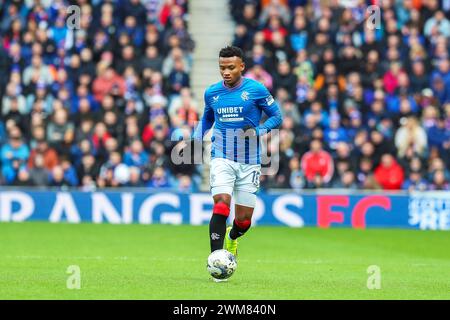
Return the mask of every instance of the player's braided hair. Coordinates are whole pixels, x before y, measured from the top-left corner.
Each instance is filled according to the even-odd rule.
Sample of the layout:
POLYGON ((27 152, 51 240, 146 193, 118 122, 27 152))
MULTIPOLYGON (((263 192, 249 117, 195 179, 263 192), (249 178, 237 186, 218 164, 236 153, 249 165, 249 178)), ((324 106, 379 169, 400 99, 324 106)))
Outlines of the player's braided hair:
POLYGON ((222 48, 219 53, 219 57, 234 57, 234 56, 238 57, 242 60, 244 60, 244 55, 243 51, 239 47, 233 46, 227 46, 223 48, 222 48))

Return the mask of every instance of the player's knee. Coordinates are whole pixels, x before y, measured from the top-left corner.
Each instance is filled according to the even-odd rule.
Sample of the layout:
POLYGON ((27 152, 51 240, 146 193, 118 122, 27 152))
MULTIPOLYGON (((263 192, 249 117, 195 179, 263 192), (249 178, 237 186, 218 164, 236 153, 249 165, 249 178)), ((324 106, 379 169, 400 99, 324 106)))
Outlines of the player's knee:
POLYGON ((225 194, 218 194, 213 197, 214 201, 215 204, 220 203, 224 203, 230 206, 231 200, 231 195, 225 194))
POLYGON ((214 204, 213 209, 213 214, 217 214, 222 215, 228 217, 230 213, 230 208, 229 204, 224 201, 219 200, 214 204))
POLYGON ((214 200, 214 203, 220 202, 224 202, 228 204, 229 205, 231 201, 231 197, 233 193, 233 187, 231 186, 217 186, 211 188, 211 192, 214 200))

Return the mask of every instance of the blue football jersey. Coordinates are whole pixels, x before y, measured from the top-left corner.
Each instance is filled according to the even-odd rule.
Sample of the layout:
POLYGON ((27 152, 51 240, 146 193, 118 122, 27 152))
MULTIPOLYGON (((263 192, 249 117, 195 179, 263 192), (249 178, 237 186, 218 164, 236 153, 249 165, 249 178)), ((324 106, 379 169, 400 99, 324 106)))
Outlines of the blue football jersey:
POLYGON ((193 134, 193 138, 198 140, 202 139, 206 131, 210 129, 214 125, 212 137, 212 158, 225 158, 236 162, 250 164, 259 164, 261 161, 259 136, 263 135, 280 126, 282 122, 282 116, 279 107, 270 93, 264 85, 254 80, 242 77, 239 84, 232 88, 226 87, 223 81, 214 84, 207 89, 204 94, 205 110, 201 121, 193 134), (248 126, 255 128, 257 137, 242 137, 242 129, 248 126), (260 125, 261 116, 263 111, 269 117, 264 123, 260 125))

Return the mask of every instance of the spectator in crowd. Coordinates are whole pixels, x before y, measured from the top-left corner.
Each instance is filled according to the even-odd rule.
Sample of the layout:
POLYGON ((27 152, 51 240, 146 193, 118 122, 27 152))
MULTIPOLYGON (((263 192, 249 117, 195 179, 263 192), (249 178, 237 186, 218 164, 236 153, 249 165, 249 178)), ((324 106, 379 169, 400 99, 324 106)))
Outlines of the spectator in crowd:
POLYGON ((50 175, 50 181, 49 186, 52 187, 56 187, 66 189, 70 187, 70 183, 65 179, 64 175, 64 171, 62 167, 58 165, 53 168, 50 175))
POLYGON ((450 172, 446 167, 444 161, 440 158, 436 157, 429 160, 428 172, 427 176, 429 181, 431 182, 434 178, 434 176, 435 172, 439 171, 443 171, 445 176, 446 180, 449 180, 450 176, 450 172))
POLYGON ((450 37, 450 21, 446 18, 444 12, 441 10, 437 10, 434 15, 427 20, 425 21, 424 30, 424 35, 429 37, 433 35, 433 33, 438 32, 448 38, 450 37))
POLYGON ((170 38, 175 36, 177 40, 180 44, 180 48, 184 51, 189 53, 193 51, 195 46, 195 43, 186 28, 185 23, 183 18, 179 16, 173 18, 171 22, 171 26, 166 32, 166 43, 170 42, 170 38))
POLYGON ((122 163, 122 158, 121 153, 116 151, 112 151, 109 155, 109 159, 104 163, 101 166, 99 170, 99 174, 96 182, 98 186, 102 188, 107 187, 113 187, 118 186, 118 182, 114 180, 114 171, 117 166, 122 163))
POLYGON ((34 181, 32 180, 30 176, 30 172, 25 168, 19 170, 17 175, 15 179, 12 183, 12 185, 20 187, 34 186, 34 181))
POLYGON ((276 90, 280 88, 285 88, 288 93, 290 97, 293 97, 295 93, 295 84, 297 81, 296 76, 292 73, 290 65, 288 61, 284 60, 278 64, 278 65, 276 74, 273 82, 274 86, 274 90, 276 90))
MULTIPOLYGON (((84 180, 86 176, 89 176, 93 179, 98 176, 98 170, 99 172, 98 163, 95 157, 91 154, 86 154, 81 157, 81 162, 76 170, 77 170, 77 176, 79 181, 83 181, 84 180)), ((70 182, 66 181, 67 185, 71 186, 70 185, 70 182)), ((62 172, 63 176, 64 176, 64 171, 62 172)))
POLYGON ((127 186, 130 187, 144 187, 144 184, 141 178, 141 172, 140 168, 134 166, 130 166, 132 167, 129 167, 129 181, 127 186))
POLYGON ((123 97, 125 93, 126 89, 126 84, 124 78, 115 71, 112 67, 108 67, 100 63, 98 69, 99 75, 94 81, 92 89, 95 98, 98 102, 102 101, 105 95, 110 93, 112 94, 116 94, 123 97))
MULTIPOLYGON (((28 112, 33 108, 33 104, 38 101, 42 102, 43 104, 42 108, 43 110, 46 114, 50 114, 53 110, 53 97, 48 91, 46 84, 42 82, 38 82, 36 85, 36 89, 35 92, 29 94, 26 99, 26 109, 28 112)), ((64 88, 60 88, 60 89, 55 92, 58 92, 64 88)))
POLYGON ((172 100, 168 110, 168 114, 170 117, 172 126, 178 128, 187 125, 193 129, 197 123, 199 119, 199 114, 198 105, 192 97, 190 89, 186 87, 180 90, 180 95, 172 100))
POLYGON ((290 177, 289 178, 289 187, 296 191, 299 191, 305 187, 305 178, 303 173, 301 169, 300 162, 298 156, 295 156, 290 159, 289 164, 290 177))
POLYGON ((373 160, 371 158, 365 157, 360 160, 359 163, 356 175, 356 179, 359 186, 359 187, 363 187, 367 180, 374 170, 373 160))
POLYGON ((306 179, 308 184, 314 184, 317 182, 323 185, 329 183, 334 173, 334 169, 333 160, 331 156, 327 151, 323 150, 322 142, 318 140, 312 140, 310 146, 310 151, 306 152, 303 156, 301 160, 301 167, 306 179))
POLYGON ((351 190, 356 190, 358 187, 355 180, 355 176, 353 172, 350 170, 345 170, 341 176, 340 174, 340 180, 335 182, 333 185, 334 188, 341 188, 351 190))
POLYGON ((429 85, 429 76, 427 75, 424 63, 420 60, 418 60, 413 62, 412 67, 412 71, 410 85, 410 89, 413 93, 417 93, 422 91, 423 88, 427 88, 429 85))
POLYGON ((147 152, 144 151, 142 142, 139 140, 134 140, 131 144, 129 148, 129 151, 125 152, 124 157, 124 164, 135 167, 142 168, 147 164, 148 160, 148 156, 147 152))
POLYGON ((184 64, 183 60, 179 59, 175 60, 173 68, 170 73, 168 77, 168 83, 170 90, 170 94, 175 95, 175 96, 179 95, 182 88, 189 87, 190 85, 190 78, 188 74, 185 70, 184 64))
POLYGON ((177 180, 177 188, 182 192, 188 193, 192 193, 196 191, 196 188, 194 183, 191 177, 187 175, 181 175, 177 180))
POLYGON ((153 188, 166 188, 170 186, 169 181, 166 170, 163 169, 165 168, 160 167, 156 167, 153 171, 153 172, 150 179, 147 184, 148 187, 153 188))
POLYGON ((264 69, 261 64, 255 64, 252 68, 245 73, 245 77, 261 82, 267 89, 271 90, 273 87, 273 77, 265 70, 264 69))
POLYGON ((0 158, 2 166, 2 174, 7 184, 12 183, 16 178, 19 171, 26 169, 26 163, 28 159, 30 151, 26 143, 24 142, 22 134, 19 128, 15 127, 10 130, 8 142, 1 147, 0 152, 0 158))
POLYGON ((425 131, 420 125, 416 117, 410 117, 401 119, 401 126, 398 130, 395 136, 395 144, 397 148, 398 152, 398 157, 401 158, 405 157, 407 153, 411 153, 423 157, 427 150, 427 136, 425 131))
POLYGON ((35 148, 31 150, 28 160, 28 166, 31 170, 34 166, 36 156, 42 157, 43 163, 44 168, 50 171, 57 165, 59 164, 59 156, 55 149, 49 146, 47 140, 43 139, 42 140, 38 140, 35 148))
POLYGON ((34 160, 30 169, 29 170, 29 174, 31 178, 32 184, 35 186, 39 186, 44 187, 48 185, 49 183, 49 176, 50 172, 45 166, 45 160, 43 155, 41 154, 37 154, 34 158, 34 160))
POLYGON ((275 16, 280 18, 283 23, 287 25, 290 21, 290 12, 288 7, 283 1, 277 0, 272 0, 268 1, 262 1, 266 3, 262 12, 261 13, 259 20, 259 24, 261 25, 265 25, 271 17, 275 16))
POLYGON ((404 172, 402 168, 391 154, 384 154, 381 158, 381 162, 379 166, 375 169, 374 174, 376 180, 384 190, 399 190, 403 184, 404 180, 404 172))
POLYGON ((348 140, 347 132, 343 127, 342 129, 340 121, 340 117, 337 113, 333 113, 330 117, 329 126, 324 132, 324 139, 327 144, 332 151, 335 151, 338 143, 341 142, 347 142, 348 140))
POLYGON ((450 185, 447 178, 446 179, 445 174, 443 170, 436 170, 433 175, 433 179, 429 186, 429 190, 442 190, 446 191, 450 190, 450 185))
POLYGON ((51 86, 54 80, 51 74, 50 67, 43 62, 40 55, 34 54, 31 60, 31 65, 25 68, 23 76, 23 82, 25 86, 29 85, 30 83, 34 83, 41 82, 51 86))
POLYGON ((141 59, 140 64, 140 68, 145 69, 147 68, 156 71, 162 71, 163 63, 164 62, 163 57, 159 54, 158 49, 156 46, 150 46, 146 49, 145 54, 146 52, 145 56, 141 59))
POLYGON ((78 178, 77 173, 74 167, 71 163, 69 158, 66 156, 61 159, 61 167, 63 170, 64 174, 64 178, 68 183, 71 187, 73 187, 78 186, 79 182, 78 178))
POLYGON ((8 116, 13 112, 17 112, 21 115, 27 114, 27 108, 26 101, 25 97, 21 94, 20 89, 13 83, 9 83, 6 89, 6 93, 3 97, 2 102, 2 108, 1 108, 3 116, 8 116))
POLYGON ((52 118, 49 122, 47 126, 47 140, 51 146, 55 148, 59 153, 68 154, 69 152, 70 146, 74 139, 75 130, 73 123, 69 120, 68 115, 66 109, 58 109, 57 111, 56 109, 52 118))
POLYGON ((410 191, 426 191, 428 187, 427 181, 423 178, 423 173, 419 170, 413 170, 409 172, 409 177, 404 182, 402 186, 403 191, 404 190, 410 191))
POLYGON ((323 109, 323 107, 322 103, 318 101, 314 101, 310 106, 305 112, 304 116, 306 117, 304 118, 312 118, 315 124, 320 126, 323 128, 327 128, 329 125, 329 115, 327 111, 323 109))

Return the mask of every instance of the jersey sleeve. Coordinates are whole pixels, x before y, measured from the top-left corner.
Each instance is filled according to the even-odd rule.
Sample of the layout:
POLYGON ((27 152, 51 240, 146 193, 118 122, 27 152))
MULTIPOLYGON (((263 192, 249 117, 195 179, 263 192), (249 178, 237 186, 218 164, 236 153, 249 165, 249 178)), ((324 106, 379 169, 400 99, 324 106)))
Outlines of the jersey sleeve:
POLYGON ((282 121, 282 115, 279 107, 277 103, 266 87, 261 84, 257 86, 257 104, 259 108, 261 108, 268 117, 265 122, 257 127, 256 130, 258 135, 263 135, 270 132, 273 129, 277 128, 281 125, 282 121))
POLYGON ((215 120, 214 115, 214 111, 211 105, 210 97, 209 92, 208 90, 205 90, 204 99, 205 107, 203 115, 201 120, 198 124, 192 136, 193 139, 198 140, 202 140, 207 130, 208 131, 213 125, 215 120))

